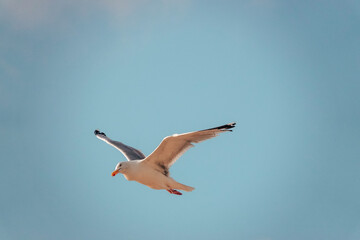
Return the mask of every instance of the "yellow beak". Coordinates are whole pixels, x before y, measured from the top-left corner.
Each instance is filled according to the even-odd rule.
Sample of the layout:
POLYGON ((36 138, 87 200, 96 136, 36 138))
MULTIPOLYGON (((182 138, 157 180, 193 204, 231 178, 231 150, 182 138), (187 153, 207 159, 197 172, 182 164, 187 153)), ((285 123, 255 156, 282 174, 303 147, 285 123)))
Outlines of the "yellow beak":
POLYGON ((116 171, 113 171, 111 175, 114 177, 115 175, 119 173, 119 170, 114 170, 116 171))

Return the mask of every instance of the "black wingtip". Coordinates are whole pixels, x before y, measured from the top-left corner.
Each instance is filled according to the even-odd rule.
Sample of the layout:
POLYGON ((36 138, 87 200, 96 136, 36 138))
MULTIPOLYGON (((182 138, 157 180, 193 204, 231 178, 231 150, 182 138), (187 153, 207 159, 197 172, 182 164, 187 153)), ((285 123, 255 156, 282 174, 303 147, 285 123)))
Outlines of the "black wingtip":
POLYGON ((234 122, 224 125, 228 127, 226 128, 234 128, 236 124, 236 122, 234 122))
POLYGON ((96 135, 102 135, 106 136, 105 133, 101 132, 97 129, 94 131, 95 136, 96 135))
POLYGON ((232 122, 234 123, 231 123, 218 127, 218 129, 231 131, 233 130, 229 130, 227 129, 231 129, 235 127, 236 123, 237 122, 232 122))
POLYGON ((221 126, 208 129, 206 129, 203 131, 208 130, 212 130, 217 129, 222 130, 231 131, 233 130, 227 130, 233 128, 234 128, 236 124, 236 122, 234 122, 232 123, 226 124, 221 126))

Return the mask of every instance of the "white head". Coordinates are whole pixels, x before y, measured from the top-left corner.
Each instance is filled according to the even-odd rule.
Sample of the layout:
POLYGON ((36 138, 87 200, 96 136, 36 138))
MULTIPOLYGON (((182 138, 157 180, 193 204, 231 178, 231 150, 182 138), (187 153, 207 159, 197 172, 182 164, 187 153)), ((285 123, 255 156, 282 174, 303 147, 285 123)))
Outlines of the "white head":
POLYGON ((128 167, 128 162, 120 162, 116 165, 115 169, 116 170, 112 172, 112 176, 114 176, 119 173, 124 173, 128 167))

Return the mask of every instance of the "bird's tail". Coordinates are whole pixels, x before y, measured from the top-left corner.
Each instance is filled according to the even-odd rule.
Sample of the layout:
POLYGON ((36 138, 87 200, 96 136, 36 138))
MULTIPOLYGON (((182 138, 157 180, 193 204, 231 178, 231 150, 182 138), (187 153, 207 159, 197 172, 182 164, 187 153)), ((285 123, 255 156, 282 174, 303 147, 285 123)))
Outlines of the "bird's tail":
POLYGON ((195 188, 179 183, 175 181, 174 182, 174 183, 172 187, 172 188, 180 190, 185 190, 183 191, 189 192, 193 191, 195 188))

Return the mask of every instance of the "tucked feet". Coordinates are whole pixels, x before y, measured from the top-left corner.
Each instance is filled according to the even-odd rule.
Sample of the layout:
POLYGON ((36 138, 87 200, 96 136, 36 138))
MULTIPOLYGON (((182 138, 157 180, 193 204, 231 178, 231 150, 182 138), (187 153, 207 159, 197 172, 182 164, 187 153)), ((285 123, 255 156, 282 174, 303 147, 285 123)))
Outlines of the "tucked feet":
POLYGON ((167 189, 167 191, 171 194, 182 195, 182 193, 174 189, 167 189))

